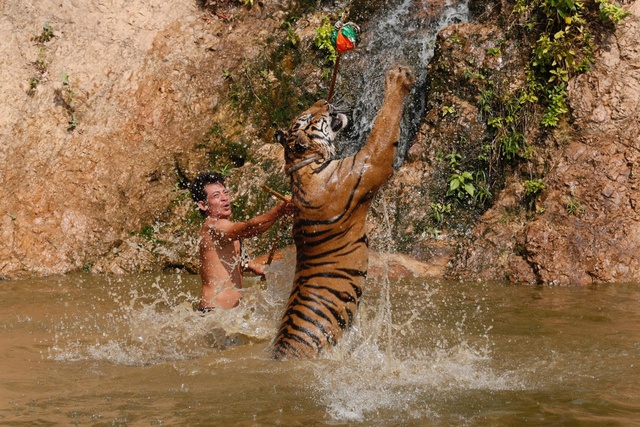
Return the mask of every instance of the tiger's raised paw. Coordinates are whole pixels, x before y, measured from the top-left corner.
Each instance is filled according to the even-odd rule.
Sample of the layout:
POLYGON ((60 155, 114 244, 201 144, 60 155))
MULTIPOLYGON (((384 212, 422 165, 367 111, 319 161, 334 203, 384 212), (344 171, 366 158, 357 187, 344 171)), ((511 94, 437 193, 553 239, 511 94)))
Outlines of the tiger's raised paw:
POLYGON ((414 83, 414 77, 412 72, 409 67, 403 66, 397 66, 389 71, 386 76, 386 85, 387 89, 395 89, 400 90, 406 94, 410 90, 414 83))

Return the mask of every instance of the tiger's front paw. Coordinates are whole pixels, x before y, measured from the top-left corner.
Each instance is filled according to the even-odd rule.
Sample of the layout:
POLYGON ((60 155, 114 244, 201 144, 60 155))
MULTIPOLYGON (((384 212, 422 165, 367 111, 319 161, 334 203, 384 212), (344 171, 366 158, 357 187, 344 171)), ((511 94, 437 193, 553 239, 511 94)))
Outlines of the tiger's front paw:
POLYGON ((388 72, 386 76, 386 86, 388 90, 397 90, 405 94, 409 92, 414 83, 414 77, 412 71, 408 67, 404 66, 398 66, 388 72))

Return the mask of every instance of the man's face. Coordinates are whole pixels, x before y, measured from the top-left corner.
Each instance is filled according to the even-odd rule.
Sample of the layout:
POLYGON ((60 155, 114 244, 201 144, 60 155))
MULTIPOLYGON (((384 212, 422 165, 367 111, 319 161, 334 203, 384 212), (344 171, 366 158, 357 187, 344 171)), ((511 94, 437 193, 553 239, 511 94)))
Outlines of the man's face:
POLYGON ((206 211, 208 216, 220 219, 228 219, 231 215, 231 204, 228 189, 223 184, 217 183, 213 183, 211 184, 207 184, 204 188, 207 198, 206 202, 198 202, 198 206, 202 209, 206 211))

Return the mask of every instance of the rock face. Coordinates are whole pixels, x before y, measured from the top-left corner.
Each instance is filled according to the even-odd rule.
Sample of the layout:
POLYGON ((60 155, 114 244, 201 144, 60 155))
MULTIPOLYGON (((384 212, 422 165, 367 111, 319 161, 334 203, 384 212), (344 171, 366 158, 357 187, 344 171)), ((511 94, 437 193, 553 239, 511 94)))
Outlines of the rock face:
POLYGON ((278 2, 269 2, 268 10, 256 8, 229 23, 216 18, 193 2, 166 2, 154 0, 57 2, 53 1, 24 2, 9 0, 1 3, 0 34, 0 90, 3 95, 0 112, 0 278, 64 273, 94 262, 130 233, 148 224, 176 198, 174 169, 177 159, 188 157, 219 113, 220 93, 225 84, 225 70, 234 69, 260 52, 267 35, 280 25, 278 2), (47 37, 45 27, 52 29, 52 37, 47 37))
MULTIPOLYGON (((198 225, 150 237, 139 231, 157 224, 158 217, 181 221, 189 215, 185 192, 177 189, 176 165, 191 176, 207 165, 206 153, 198 148, 214 122, 225 122, 235 132, 245 132, 264 159, 280 161, 282 153, 262 142, 267 138, 232 111, 230 100, 224 98, 231 74, 242 73, 246 64, 265 51, 268 37, 281 30, 286 8, 285 1, 259 3, 252 9, 207 11, 202 5, 225 2, 163 2, 158 0, 53 2, 0 1, 0 93, 4 94, 0 109, 0 279, 70 272, 90 264, 96 273, 123 273, 175 265, 193 270, 198 225)), ((638 169, 640 162, 640 1, 625 4, 632 13, 603 44, 593 70, 570 81, 569 96, 573 122, 546 137, 539 155, 544 161, 544 188, 533 212, 523 213, 522 170, 508 178, 490 206, 470 229, 430 231, 434 182, 445 182, 449 173, 438 158, 451 151, 451 140, 468 141, 462 150, 477 150, 473 143, 486 137, 486 125, 479 117, 477 102, 479 90, 467 68, 490 69, 513 82, 523 80, 522 64, 503 62, 516 57, 517 43, 510 43, 497 25, 489 21, 455 25, 443 31, 429 73, 433 78, 429 104, 421 129, 402 167, 382 193, 391 218, 399 218, 391 233, 420 264, 401 255, 393 256, 391 269, 399 276, 482 278, 528 283, 579 284, 618 281, 640 281, 640 219, 638 169), (502 56, 487 55, 487 50, 500 47, 502 56), (456 94, 446 88, 459 87, 464 79, 464 89, 456 94), (455 106, 455 114, 445 114, 443 107, 455 106)), ((475 14, 486 16, 508 10, 508 1, 475 0, 469 5, 475 14)), ((301 19, 293 29, 308 44, 322 16, 319 12, 311 19, 301 19)), ((443 3, 417 0, 414 7, 427 17, 443 3)), ((261 164, 245 165, 240 175, 253 176, 261 164)), ((381 221, 372 216, 372 234, 384 234, 381 221)), ((372 273, 385 269, 373 258, 372 273)))
POLYGON ((619 26, 613 37, 606 41, 598 62, 591 71, 574 79, 569 85, 569 98, 574 120, 573 131, 549 138, 551 167, 544 180, 546 188, 538 205, 538 213, 531 219, 511 219, 518 192, 512 184, 503 191, 494 207, 485 212, 473 232, 472 238, 461 254, 457 274, 488 279, 509 279, 516 282, 560 284, 585 284, 618 281, 640 281, 640 182, 638 168, 640 164, 640 50, 637 42, 640 38, 640 2, 634 2, 628 8, 633 14, 619 26))

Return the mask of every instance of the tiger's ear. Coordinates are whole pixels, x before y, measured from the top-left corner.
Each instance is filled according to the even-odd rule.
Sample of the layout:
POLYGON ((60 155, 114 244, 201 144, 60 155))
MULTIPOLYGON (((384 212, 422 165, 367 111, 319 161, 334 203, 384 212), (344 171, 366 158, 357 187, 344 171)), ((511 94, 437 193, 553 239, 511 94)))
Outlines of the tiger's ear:
POLYGON ((274 132, 274 137, 276 141, 277 142, 284 146, 286 141, 285 133, 281 130, 276 130, 275 134, 274 132))

